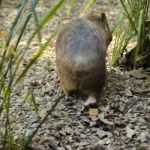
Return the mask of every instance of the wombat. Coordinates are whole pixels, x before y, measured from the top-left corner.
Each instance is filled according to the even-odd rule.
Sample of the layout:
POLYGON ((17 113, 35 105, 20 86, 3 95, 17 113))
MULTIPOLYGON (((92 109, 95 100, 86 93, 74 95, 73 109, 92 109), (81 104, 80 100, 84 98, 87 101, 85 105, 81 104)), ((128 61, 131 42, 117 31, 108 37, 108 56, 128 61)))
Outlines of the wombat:
POLYGON ((107 21, 106 17, 104 13, 99 16, 91 14, 84 17, 72 20, 71 22, 65 25, 58 35, 56 42, 56 64, 61 85, 66 92, 70 94, 77 91, 87 96, 88 96, 88 100, 96 101, 100 95, 102 89, 105 83, 106 73, 106 62, 105 60, 107 48, 111 41, 112 37, 107 21))

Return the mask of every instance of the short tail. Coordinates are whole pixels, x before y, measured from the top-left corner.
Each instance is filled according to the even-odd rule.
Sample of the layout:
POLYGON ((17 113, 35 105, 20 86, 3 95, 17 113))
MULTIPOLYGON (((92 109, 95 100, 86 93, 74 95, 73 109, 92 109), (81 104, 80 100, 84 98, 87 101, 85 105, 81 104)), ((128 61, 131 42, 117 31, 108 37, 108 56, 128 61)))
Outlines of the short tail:
POLYGON ((97 100, 95 96, 91 96, 91 94, 87 99, 84 104, 86 106, 90 106, 88 105, 94 104, 98 101, 97 100))

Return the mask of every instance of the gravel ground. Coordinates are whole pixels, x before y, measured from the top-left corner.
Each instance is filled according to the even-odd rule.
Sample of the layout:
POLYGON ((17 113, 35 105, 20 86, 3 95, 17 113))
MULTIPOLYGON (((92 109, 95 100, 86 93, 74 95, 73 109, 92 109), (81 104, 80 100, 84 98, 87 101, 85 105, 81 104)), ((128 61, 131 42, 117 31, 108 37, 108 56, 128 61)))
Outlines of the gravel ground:
MULTIPOLYGON (((94 112, 94 109, 87 110, 82 103, 83 98, 72 96, 73 97, 64 96, 53 113, 43 125, 36 136, 34 138, 30 146, 30 149, 39 150, 105 150, 150 150, 150 77, 148 72, 143 70, 127 71, 117 68, 110 67, 110 58, 114 42, 113 40, 108 50, 107 65, 107 81, 102 98, 105 103, 99 106, 99 113, 96 115, 91 115, 90 110, 94 112)), ((10 112, 11 112, 11 127, 16 139, 23 133, 27 127, 26 135, 29 135, 38 124, 39 118, 43 118, 48 110, 49 110, 54 103, 56 98, 63 95, 56 72, 55 59, 55 39, 54 39, 37 63, 32 67, 30 71, 17 89, 14 89, 14 93, 12 95, 12 100, 10 112), (29 102, 30 98, 26 101, 23 100, 31 87, 37 104, 39 108, 38 116, 34 111, 32 103, 29 102)), ((43 42, 47 39, 60 21, 65 22, 69 20, 73 17, 77 17, 83 9, 87 1, 87 0, 83 3, 79 0, 72 9, 69 15, 66 12, 66 5, 61 8, 58 12, 58 14, 45 28, 42 32, 43 36, 43 42)), ((106 12, 111 28, 119 12, 119 6, 118 1, 108 0, 103 1, 95 0, 95 2, 88 11, 106 12)), ((17 12, 17 2, 8 1, 5 2, 0 10, 0 30, 8 31, 12 21, 17 12)), ((36 10, 41 18, 48 10, 54 1, 42 0, 36 10)), ((33 53, 37 50, 38 46, 37 41, 33 41, 23 61, 22 67, 28 63, 33 53)), ((28 39, 28 34, 35 27, 31 24, 29 28, 26 32, 19 46, 20 49, 23 49, 28 39)), ((0 122, 0 128, 3 128, 4 124, 4 114, 1 115, 0 122)))

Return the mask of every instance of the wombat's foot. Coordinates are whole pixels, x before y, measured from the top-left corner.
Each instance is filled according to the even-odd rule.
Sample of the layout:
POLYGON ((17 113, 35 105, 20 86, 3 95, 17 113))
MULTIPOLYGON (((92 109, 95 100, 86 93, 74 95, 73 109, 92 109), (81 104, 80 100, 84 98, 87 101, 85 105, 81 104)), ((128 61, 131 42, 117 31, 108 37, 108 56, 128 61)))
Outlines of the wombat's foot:
POLYGON ((97 103, 97 100, 95 96, 89 96, 88 98, 84 103, 85 106, 89 106, 97 103))

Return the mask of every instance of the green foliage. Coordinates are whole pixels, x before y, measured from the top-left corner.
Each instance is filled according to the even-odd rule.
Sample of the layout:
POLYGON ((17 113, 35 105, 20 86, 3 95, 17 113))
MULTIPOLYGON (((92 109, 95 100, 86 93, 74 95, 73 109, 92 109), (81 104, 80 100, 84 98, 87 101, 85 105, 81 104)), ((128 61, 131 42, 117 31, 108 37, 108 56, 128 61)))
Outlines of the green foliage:
POLYGON ((69 5, 67 7, 67 13, 70 14, 72 8, 75 2, 75 0, 70 0, 69 3, 69 5))
POLYGON ((0 6, 1 8, 2 1, 4 0, 0 0, 0 6))
POLYGON ((94 0, 89 0, 89 2, 88 2, 83 10, 83 13, 87 11, 89 8, 94 2, 94 0))
MULTIPOLYGON (((11 123, 11 105, 13 100, 12 96, 24 79, 24 78, 28 73, 30 69, 33 65, 43 53, 43 52, 47 47, 52 40, 56 35, 61 22, 58 22, 58 25, 53 33, 48 37, 46 42, 42 42, 42 30, 52 18, 65 1, 66 0, 56 0, 55 3, 44 16, 40 20, 36 11, 36 7, 39 1, 40 0, 23 0, 19 8, 18 7, 18 12, 13 22, 8 34, 4 31, 0 31, 0 116, 4 116, 3 121, 4 119, 4 124, 2 129, 0 129, 0 149, 17 150, 24 150, 28 149, 28 145, 29 145, 33 138, 46 120, 49 115, 53 112, 57 105, 60 100, 63 96, 56 99, 54 104, 51 108, 42 119, 38 123, 37 127, 28 134, 27 135, 28 127, 24 133, 20 135, 19 139, 16 140, 13 133, 11 129, 12 128, 11 123), (38 48, 36 52, 32 55, 29 61, 26 66, 20 69, 24 60, 25 56, 29 50, 32 43, 35 38, 38 44, 38 48), (28 40, 27 40, 23 49, 20 49, 19 45, 21 41, 23 41, 25 35, 27 31, 29 26, 34 23, 35 28, 28 36, 28 40), (26 7, 28 8, 26 11, 26 7)), ((29 101, 32 105, 36 115, 38 115, 39 109, 35 99, 34 94, 32 87, 29 87, 29 91, 23 95, 19 96, 22 100, 22 104, 18 107, 16 111, 19 111, 23 105, 23 103, 29 101)), ((87 11, 87 10, 95 0, 90 0, 84 8, 83 12, 87 11)), ((68 7, 68 14, 72 7, 75 2, 74 0, 70 0, 68 7)), ((2 6, 2 0, 0 0, 0 6, 2 6)))
MULTIPOLYGON (((85 13, 90 7, 94 2, 94 0, 89 0, 89 1, 84 7, 82 11, 82 13, 85 13)), ((69 3, 69 5, 67 7, 67 13, 70 14, 72 8, 75 3, 75 0, 70 0, 69 3)))
MULTIPOLYGON (((47 40, 46 42, 42 43, 42 38, 41 31, 45 26, 52 18, 55 14, 57 10, 61 7, 65 0, 57 0, 55 4, 51 7, 47 14, 39 21, 39 19, 35 9, 38 3, 38 0, 23 0, 21 5, 18 10, 16 17, 13 22, 9 32, 8 35, 4 32, 0 31, 0 36, 3 40, 0 41, 0 92, 1 100, 2 100, 0 104, 0 116, 3 112, 5 115, 5 119, 4 117, 5 122, 4 125, 5 129, 0 129, 0 149, 4 149, 3 150, 7 149, 12 150, 27 149, 28 145, 29 144, 36 133, 48 116, 53 111, 56 106, 58 102, 58 99, 55 104, 52 108, 44 118, 39 124, 39 125, 35 130, 29 137, 25 137, 25 142, 21 141, 19 141, 24 143, 16 143, 12 132, 11 132, 10 109, 12 98, 11 96, 13 92, 21 82, 32 66, 42 54, 56 34, 59 26, 56 29, 50 36, 47 40), (22 70, 21 71, 19 67, 21 66, 23 59, 29 48, 29 47, 36 35, 37 35, 37 40, 39 44, 39 49, 34 53, 26 67, 22 70), (26 31, 30 23, 32 18, 33 18, 35 25, 35 29, 29 38, 29 39, 26 44, 24 50, 21 50, 18 48, 19 44, 23 38, 26 31), (27 10, 29 11, 24 12, 25 8, 27 5, 31 7, 27 10), (20 29, 19 35, 17 37, 16 34, 17 30, 20 29), (14 42, 14 38, 17 38, 16 42, 14 42), (11 45, 12 40, 13 41, 13 48, 11 45), (5 41, 4 45, 4 42, 1 41, 5 41)), ((37 112, 38 114, 38 107, 36 103, 32 89, 30 88, 31 89, 23 101, 27 99, 30 94, 31 98, 30 99, 36 113, 37 112)))
POLYGON ((143 44, 144 46, 143 42, 147 37, 148 36, 146 32, 146 21, 148 20, 148 16, 149 0, 131 0, 133 1, 127 0, 121 0, 121 7, 120 14, 117 20, 117 26, 114 32, 115 37, 116 36, 114 48, 112 58, 112 64, 115 65, 117 64, 119 59, 127 49, 127 48, 131 41, 135 41, 136 43, 136 47, 133 53, 132 54, 132 62, 135 66, 137 62, 137 61, 144 49, 143 44))

